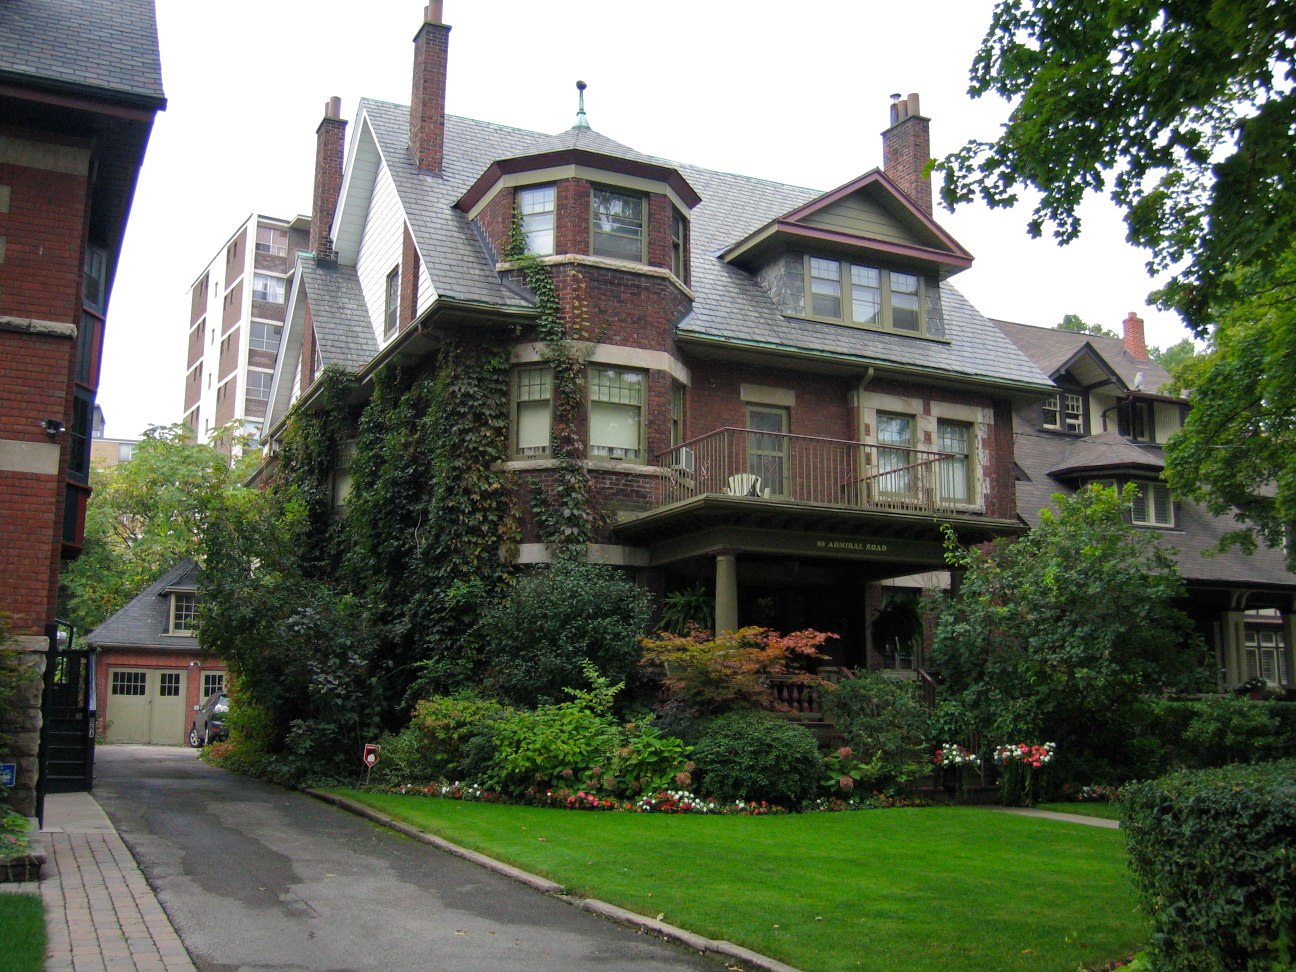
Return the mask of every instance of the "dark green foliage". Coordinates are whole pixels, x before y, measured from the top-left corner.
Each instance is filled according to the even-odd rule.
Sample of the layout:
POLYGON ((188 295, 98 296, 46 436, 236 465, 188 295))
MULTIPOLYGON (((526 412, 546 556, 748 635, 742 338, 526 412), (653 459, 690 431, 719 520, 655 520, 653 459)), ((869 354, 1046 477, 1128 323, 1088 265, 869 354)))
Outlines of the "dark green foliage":
MULTIPOLYGON (((1234 696, 1208 696, 1198 700, 1146 700, 1136 710, 1131 723, 1131 745, 1137 749, 1137 757, 1127 771, 1127 776, 1142 778, 1158 775, 1169 770, 1210 768, 1237 762, 1256 762, 1296 756, 1296 734, 1291 731, 1292 720, 1296 719, 1296 704, 1250 700, 1234 696)), ((1098 781, 1120 783, 1119 778, 1098 781)))
POLYGON ((822 764, 816 739, 808 729, 771 714, 756 710, 740 710, 718 716, 709 722, 693 752, 695 791, 708 797, 723 800, 762 801, 795 810, 815 794, 822 774, 822 764))
POLYGON ((1144 908, 1152 922, 1156 969, 1178 972, 1291 969, 1296 961, 1296 760, 1186 772, 1123 787, 1120 798, 1122 827, 1127 835, 1130 865, 1144 908))
POLYGON ((1042 523, 1017 542, 974 551, 950 550, 952 565, 967 569, 958 597, 941 603, 933 650, 933 665, 941 672, 949 696, 962 704, 992 743, 1057 743, 1057 778, 1086 783, 1107 779, 1129 765, 1130 722, 1140 696, 1179 684, 1202 667, 1204 653, 1194 641, 1188 621, 1174 605, 1184 589, 1171 560, 1148 532, 1133 529, 1123 518, 1129 504, 1110 489, 1094 488, 1059 499, 1059 514, 1045 513, 1042 523))
POLYGON ((927 769, 923 746, 929 731, 929 714, 919 699, 915 682, 897 680, 878 673, 858 672, 854 679, 842 681, 824 693, 823 708, 825 718, 833 723, 858 758, 870 764, 873 769, 872 782, 883 789, 910 781, 927 769))
POLYGON ((585 683, 581 662, 588 660, 604 677, 621 682, 633 675, 640 656, 639 638, 644 634, 651 612, 651 597, 616 569, 590 563, 561 561, 521 579, 499 603, 487 609, 470 637, 482 659, 484 688, 491 694, 520 706, 562 701, 565 688, 585 683))
POLYGON ((469 691, 450 696, 434 696, 418 703, 408 727, 398 734, 386 738, 380 763, 374 774, 374 778, 399 782, 426 782, 436 780, 460 781, 471 778, 464 767, 464 747, 468 740, 480 737, 484 729, 511 714, 498 703, 482 699, 469 691))
POLYGON ((1073 332, 1108 337, 1119 337, 1116 333, 1099 324, 1089 324, 1077 315, 1073 314, 1066 314, 1056 326, 1057 329, 1073 332))

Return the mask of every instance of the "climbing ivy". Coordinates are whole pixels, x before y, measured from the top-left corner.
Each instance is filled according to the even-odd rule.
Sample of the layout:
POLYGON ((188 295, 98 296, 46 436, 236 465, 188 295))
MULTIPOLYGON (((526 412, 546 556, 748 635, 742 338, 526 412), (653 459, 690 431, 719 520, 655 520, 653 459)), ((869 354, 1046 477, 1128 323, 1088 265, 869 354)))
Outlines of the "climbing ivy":
POLYGON ((535 297, 538 316, 536 326, 543 345, 543 359, 551 366, 553 377, 553 415, 550 445, 556 471, 547 490, 536 480, 531 481, 532 509, 543 538, 558 559, 581 559, 594 536, 596 521, 578 421, 583 402, 585 359, 581 346, 590 339, 583 280, 577 271, 573 276, 576 286, 569 319, 563 316, 552 270, 527 249, 520 214, 515 211, 508 242, 507 254, 535 297))

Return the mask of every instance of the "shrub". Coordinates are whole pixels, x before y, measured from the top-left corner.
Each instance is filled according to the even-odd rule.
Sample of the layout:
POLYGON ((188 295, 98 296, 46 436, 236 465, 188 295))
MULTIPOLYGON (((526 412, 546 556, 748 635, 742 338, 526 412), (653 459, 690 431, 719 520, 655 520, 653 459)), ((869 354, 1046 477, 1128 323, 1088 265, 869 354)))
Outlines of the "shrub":
POLYGON ((748 627, 711 637, 710 632, 694 628, 688 635, 675 635, 659 632, 657 638, 643 638, 643 666, 665 670, 663 684, 700 713, 718 713, 737 708, 775 708, 776 700, 767 679, 768 675, 790 675, 802 684, 823 684, 823 680, 806 672, 794 673, 791 666, 824 657, 818 650, 827 639, 837 635, 808 630, 782 635, 767 628, 748 627))
POLYGON ((557 787, 582 785, 599 775, 610 765, 618 740, 616 723, 611 714, 613 698, 623 685, 610 686, 604 678, 594 677, 594 688, 587 691, 568 689, 573 698, 567 702, 514 712, 496 723, 491 736, 494 752, 482 784, 517 797, 533 787, 557 787))
POLYGON ((711 721, 694 750, 696 783, 694 790, 720 800, 764 801, 789 808, 796 808, 814 795, 820 782, 822 765, 816 740, 810 730, 771 714, 756 710, 741 710, 718 716, 711 721))
POLYGON ((499 703, 482 699, 470 691, 448 696, 435 696, 419 702, 416 706, 409 726, 399 734, 385 738, 382 761, 374 775, 379 779, 406 782, 419 782, 444 779, 457 780, 467 778, 463 767, 463 747, 466 740, 478 732, 484 723, 508 714, 499 703))
POLYGON ((1261 761, 1270 755, 1274 747, 1278 723, 1266 703, 1253 701, 1237 696, 1211 696, 1196 703, 1195 713, 1184 730, 1183 738, 1194 758, 1189 766, 1210 767, 1233 763, 1261 761))
POLYGON ((563 561, 521 580, 503 601, 487 609, 470 636, 485 662, 484 684, 488 693, 519 706, 562 702, 564 687, 582 683, 582 660, 589 660, 602 674, 617 682, 632 676, 640 656, 639 640, 646 628, 652 611, 651 597, 614 568, 588 563, 563 561))
POLYGON ((929 715, 916 694, 916 682, 896 680, 879 673, 859 672, 854 679, 841 682, 824 694, 823 709, 825 717, 836 725, 848 745, 861 759, 869 761, 874 775, 868 782, 885 789, 904 785, 927 770, 923 744, 928 730, 929 715))
POLYGON ((686 762, 692 749, 680 739, 664 733, 652 723, 650 715, 646 719, 627 724, 621 733, 609 776, 600 781, 600 788, 619 795, 632 796, 655 793, 664 789, 687 788, 691 785, 690 763, 686 762))
POLYGON ((1174 972, 1222 969, 1264 970, 1293 967, 1296 952, 1296 759, 1265 764, 1183 772, 1122 788, 1119 803, 1136 887, 1152 923, 1158 968, 1174 972))

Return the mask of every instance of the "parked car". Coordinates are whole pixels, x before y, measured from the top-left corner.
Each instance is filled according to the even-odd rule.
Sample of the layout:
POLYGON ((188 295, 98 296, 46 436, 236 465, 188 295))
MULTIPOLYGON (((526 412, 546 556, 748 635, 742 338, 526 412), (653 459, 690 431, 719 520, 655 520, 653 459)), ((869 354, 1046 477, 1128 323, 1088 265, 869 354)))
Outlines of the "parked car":
POLYGON ((216 692, 209 696, 202 704, 194 706, 195 717, 188 734, 188 742, 191 747, 199 748, 208 744, 228 738, 229 731, 225 721, 230 707, 228 697, 224 692, 216 692))

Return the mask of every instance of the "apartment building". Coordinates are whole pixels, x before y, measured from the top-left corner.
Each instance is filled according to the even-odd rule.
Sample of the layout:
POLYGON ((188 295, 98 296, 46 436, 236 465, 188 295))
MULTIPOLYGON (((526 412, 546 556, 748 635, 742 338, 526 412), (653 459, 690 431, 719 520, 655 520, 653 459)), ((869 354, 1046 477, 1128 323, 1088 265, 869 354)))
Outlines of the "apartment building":
POLYGON ((253 213, 240 225, 191 285, 188 349, 186 363, 183 419, 201 443, 209 440, 214 430, 240 419, 245 430, 256 433, 266 413, 270 384, 284 325, 284 313, 298 251, 308 247, 310 220, 305 216, 289 220, 253 213))

